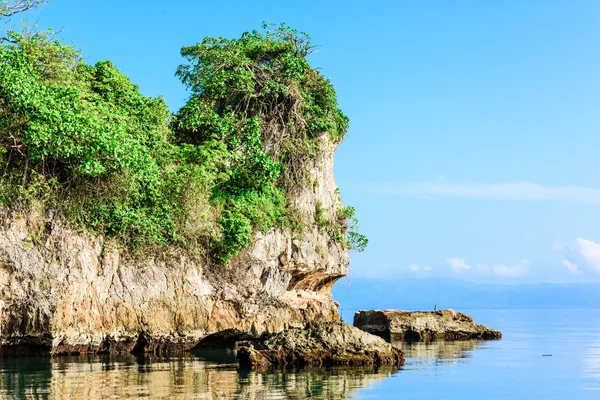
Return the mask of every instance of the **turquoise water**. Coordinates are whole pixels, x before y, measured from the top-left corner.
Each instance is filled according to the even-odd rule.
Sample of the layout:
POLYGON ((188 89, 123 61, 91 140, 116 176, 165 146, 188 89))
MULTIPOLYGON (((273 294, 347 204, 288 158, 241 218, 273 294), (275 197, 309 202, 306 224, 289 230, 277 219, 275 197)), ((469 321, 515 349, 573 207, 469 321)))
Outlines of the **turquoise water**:
POLYGON ((407 351, 407 355, 411 357, 401 371, 371 387, 356 392, 356 397, 375 398, 397 398, 408 393, 412 399, 600 399, 600 310, 577 310, 495 311, 465 311, 477 321, 504 332, 502 340, 474 343, 469 346, 460 346, 451 353, 437 349, 433 346, 422 345, 407 351))
POLYGON ((130 398, 165 399, 303 399, 307 398, 328 399, 360 398, 469 399, 600 399, 600 310, 486 311, 465 311, 480 322, 503 331, 503 340, 487 342, 453 342, 429 344, 399 344, 408 356, 404 368, 315 369, 294 371, 251 371, 238 368, 232 352, 205 352, 170 358, 139 356, 111 357, 107 356, 15 359, 0 360, 0 399, 107 399, 130 398))

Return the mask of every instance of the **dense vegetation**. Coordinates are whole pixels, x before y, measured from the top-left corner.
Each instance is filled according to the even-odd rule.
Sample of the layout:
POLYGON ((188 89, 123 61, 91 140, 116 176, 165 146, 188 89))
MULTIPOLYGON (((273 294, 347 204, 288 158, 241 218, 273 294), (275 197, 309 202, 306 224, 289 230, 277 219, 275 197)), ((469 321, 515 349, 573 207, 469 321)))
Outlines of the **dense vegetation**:
MULTIPOLYGON (((288 197, 297 186, 307 184, 306 164, 319 155, 322 134, 337 142, 342 141, 349 121, 338 108, 335 92, 330 82, 310 66, 306 59, 312 49, 309 37, 283 26, 243 34, 240 39, 207 38, 199 44, 181 49, 188 62, 178 68, 177 75, 192 93, 186 105, 173 116, 163 99, 143 96, 135 85, 107 60, 88 66, 76 50, 61 43, 49 34, 19 34, 9 31, 0 49, 0 203, 58 209, 77 226, 94 233, 112 236, 132 247, 161 244, 203 249, 217 262, 224 262, 250 243, 254 231, 266 231, 274 226, 300 232, 309 223, 288 204, 288 197)), ((367 239, 358 233, 353 208, 339 209, 336 221, 319 221, 332 238, 359 250, 363 250, 367 239)))

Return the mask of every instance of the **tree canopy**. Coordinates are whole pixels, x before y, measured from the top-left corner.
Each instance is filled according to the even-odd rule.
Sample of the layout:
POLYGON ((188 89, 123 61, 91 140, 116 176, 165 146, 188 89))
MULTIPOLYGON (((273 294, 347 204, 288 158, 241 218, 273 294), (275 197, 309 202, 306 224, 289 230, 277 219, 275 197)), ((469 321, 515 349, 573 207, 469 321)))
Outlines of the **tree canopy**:
MULTIPOLYGON (((200 43, 181 49, 186 62, 175 73, 192 93, 190 100, 173 116, 162 98, 143 97, 138 88, 109 61, 86 65, 78 51, 61 43, 50 34, 10 34, 10 40, 0 47, 0 202, 12 205, 25 200, 46 208, 59 208, 75 225, 99 234, 115 236, 128 246, 175 244, 190 248, 202 248, 215 261, 223 263, 250 243, 253 233, 276 227, 301 231, 303 223, 288 204, 289 189, 303 182, 305 161, 319 153, 319 137, 326 134, 335 142, 342 141, 348 126, 348 118, 338 109, 334 88, 306 59, 313 47, 308 36, 282 25, 244 34, 239 39, 207 38, 200 43)), ((366 244, 366 238, 357 232, 353 208, 339 211, 341 222, 331 238, 361 250, 366 244)), ((3 1, 0 10, 8 15, 42 1, 3 1)))

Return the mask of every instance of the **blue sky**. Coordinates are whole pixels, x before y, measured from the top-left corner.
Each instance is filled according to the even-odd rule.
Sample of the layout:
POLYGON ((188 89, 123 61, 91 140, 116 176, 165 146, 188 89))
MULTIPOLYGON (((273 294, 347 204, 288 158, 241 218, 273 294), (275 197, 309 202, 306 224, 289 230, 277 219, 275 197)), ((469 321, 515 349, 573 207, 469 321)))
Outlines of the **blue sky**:
POLYGON ((263 21, 285 23, 311 34, 315 42, 323 45, 310 61, 335 83, 341 107, 352 121, 348 136, 335 157, 335 173, 345 204, 355 205, 362 229, 371 241, 366 252, 353 255, 350 279, 386 280, 413 277, 453 277, 472 281, 506 283, 600 281, 600 136, 597 131, 600 124, 600 1, 540 1, 317 1, 287 2, 108 0, 100 2, 54 0, 35 15, 41 25, 62 29, 61 38, 82 49, 88 63, 109 58, 149 95, 164 95, 173 111, 182 105, 188 95, 174 76, 181 46, 192 44, 209 35, 231 37, 259 27, 263 21))

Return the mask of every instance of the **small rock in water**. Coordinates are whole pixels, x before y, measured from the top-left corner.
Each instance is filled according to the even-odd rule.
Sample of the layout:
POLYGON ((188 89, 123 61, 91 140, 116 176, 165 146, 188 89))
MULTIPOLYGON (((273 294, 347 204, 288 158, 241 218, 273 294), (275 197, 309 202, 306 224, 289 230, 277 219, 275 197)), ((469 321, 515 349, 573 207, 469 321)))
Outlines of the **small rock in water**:
POLYGON ((500 332, 475 323, 471 317, 456 311, 449 309, 430 312, 419 311, 411 312, 399 310, 384 310, 358 311, 354 317, 354 326, 368 332, 382 337, 387 340, 396 341, 420 341, 443 340, 498 339, 502 336, 500 332))
POLYGON ((303 328, 292 328, 275 335, 261 343, 246 346, 239 349, 237 354, 241 364, 254 367, 265 367, 274 366, 278 367, 291 366, 297 367, 312 366, 351 366, 374 365, 390 365, 399 366, 404 364, 404 356, 402 352, 380 338, 341 322, 328 322, 324 323, 310 322, 303 328))

